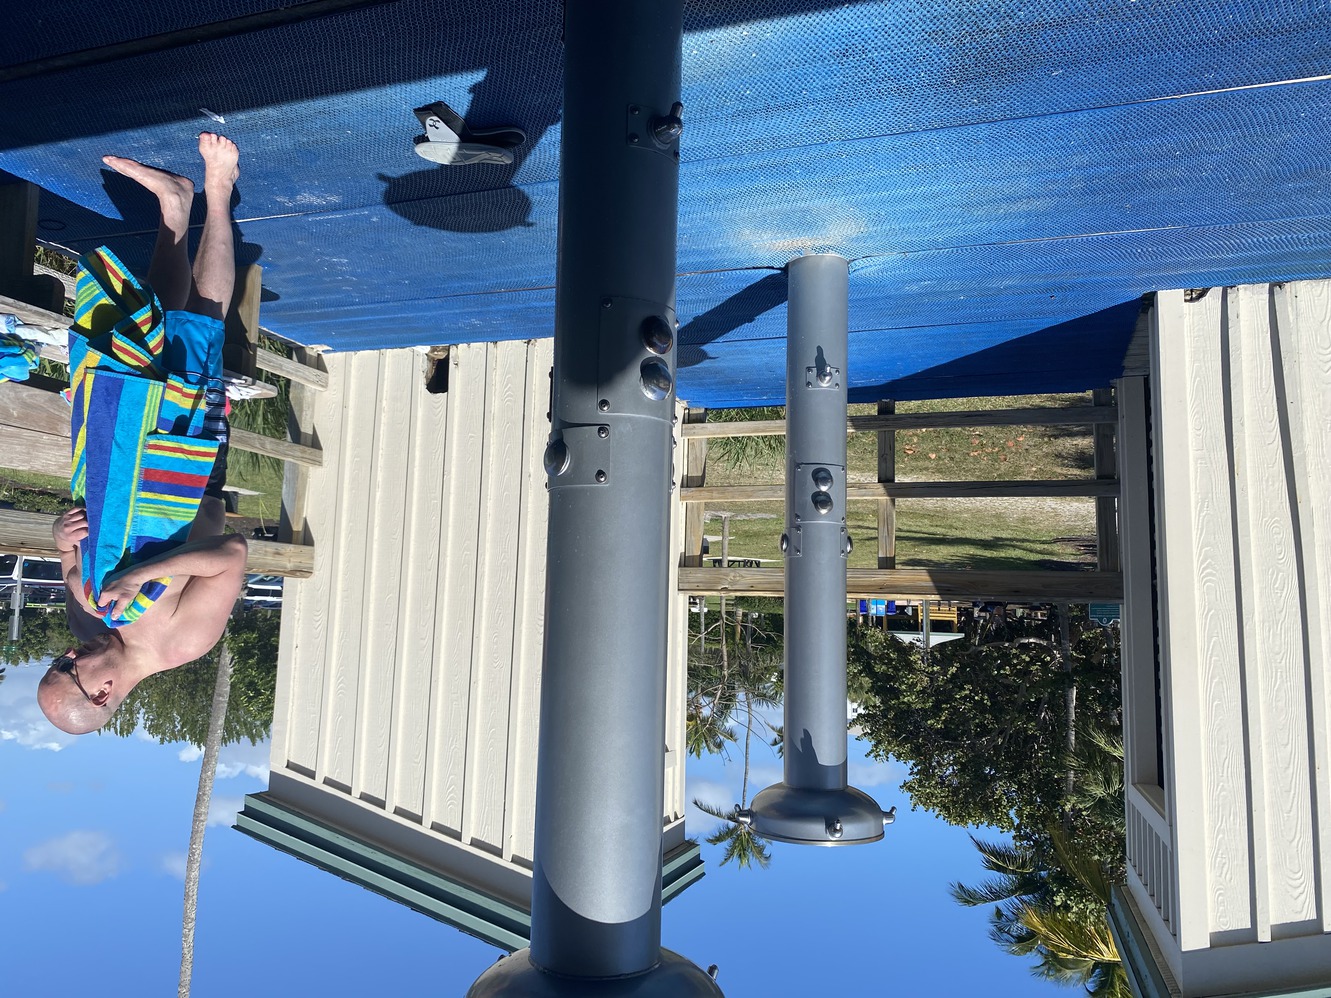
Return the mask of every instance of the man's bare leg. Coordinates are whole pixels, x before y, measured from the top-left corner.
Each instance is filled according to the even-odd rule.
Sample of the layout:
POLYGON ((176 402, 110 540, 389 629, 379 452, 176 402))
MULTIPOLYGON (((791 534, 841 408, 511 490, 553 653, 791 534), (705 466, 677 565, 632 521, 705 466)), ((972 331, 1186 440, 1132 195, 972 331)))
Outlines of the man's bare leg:
POLYGON ((157 196, 160 209, 159 229, 147 280, 166 310, 177 310, 185 307, 191 291, 191 276, 187 240, 190 211, 194 194, 194 186, 190 179, 122 157, 105 156, 102 161, 111 169, 135 181, 157 196))
POLYGON ((217 134, 206 132, 199 135, 199 150, 205 164, 204 192, 207 200, 206 218, 193 268, 193 288, 186 307, 188 311, 223 320, 230 306, 235 284, 235 261, 230 202, 235 182, 238 177, 238 150, 234 142, 217 134))

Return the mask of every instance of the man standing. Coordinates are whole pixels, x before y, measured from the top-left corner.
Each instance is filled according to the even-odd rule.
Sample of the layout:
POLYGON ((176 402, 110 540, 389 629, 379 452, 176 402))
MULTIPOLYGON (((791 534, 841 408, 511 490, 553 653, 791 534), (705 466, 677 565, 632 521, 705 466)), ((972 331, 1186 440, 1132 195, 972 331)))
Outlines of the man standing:
POLYGON ((200 658, 218 642, 244 580, 246 542, 241 535, 223 535, 228 423, 222 373, 223 322, 235 287, 235 265, 230 202, 238 171, 238 147, 223 136, 203 132, 198 141, 205 168, 206 217, 194 263, 190 265, 187 238, 194 187, 189 179, 121 157, 104 157, 106 165, 157 195, 162 217, 146 284, 139 283, 107 248, 98 249, 82 259, 70 345, 73 456, 71 490, 78 506, 59 517, 53 531, 66 580, 71 630, 82 643, 55 662, 39 685, 38 701, 51 723, 72 734, 101 728, 140 679, 200 658))

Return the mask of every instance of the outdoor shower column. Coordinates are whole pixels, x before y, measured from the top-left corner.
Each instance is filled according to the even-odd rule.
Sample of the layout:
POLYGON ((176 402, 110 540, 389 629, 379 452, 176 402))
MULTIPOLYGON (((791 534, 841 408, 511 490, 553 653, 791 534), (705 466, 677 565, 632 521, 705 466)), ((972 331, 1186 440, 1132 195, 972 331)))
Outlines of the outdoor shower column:
POLYGON ((851 547, 846 517, 848 298, 848 261, 840 256, 823 254, 798 257, 787 266, 789 291, 786 380, 786 523, 781 545, 785 556, 785 617, 784 781, 757 794, 749 809, 737 811, 737 820, 750 824, 756 833, 773 840, 822 845, 854 844, 882 839, 884 825, 892 820, 868 795, 847 786, 846 605, 846 566, 851 547))
POLYGON ((561 995, 720 996, 708 974, 660 946, 666 675, 669 539, 676 326, 674 308, 680 119, 681 3, 656 0, 568 0, 565 6, 565 76, 551 436, 545 455, 550 506, 532 897, 531 946, 491 966, 472 987, 469 995, 561 995))

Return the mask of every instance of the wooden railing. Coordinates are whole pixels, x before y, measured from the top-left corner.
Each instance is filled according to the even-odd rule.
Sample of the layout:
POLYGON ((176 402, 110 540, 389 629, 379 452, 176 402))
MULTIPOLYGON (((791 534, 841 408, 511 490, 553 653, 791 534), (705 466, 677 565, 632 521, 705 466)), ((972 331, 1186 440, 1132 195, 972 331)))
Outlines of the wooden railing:
MULTIPOLYGON (((848 569, 849 596, 887 596, 938 599, 996 599, 1014 602, 1121 602, 1123 587, 1119 570, 1117 516, 1118 481, 1115 475, 1115 434, 1118 414, 1109 389, 1093 393, 1094 405, 897 414, 892 400, 879 402, 877 414, 849 416, 847 433, 876 432, 878 453, 877 482, 848 482, 848 500, 878 500, 877 569, 848 569), (907 570, 896 569, 896 499, 952 499, 984 497, 1095 498, 1096 504, 1098 572, 907 570), (900 482, 896 479, 896 431, 909 429, 1026 426, 1093 426, 1094 479, 900 482)), ((706 422, 706 410, 690 409, 680 426, 686 472, 679 493, 685 505, 684 547, 680 555, 679 589, 695 594, 783 595, 783 571, 778 568, 703 568, 703 527, 707 503, 783 501, 783 484, 707 486, 705 479, 708 441, 715 438, 785 434, 785 421, 706 422)))

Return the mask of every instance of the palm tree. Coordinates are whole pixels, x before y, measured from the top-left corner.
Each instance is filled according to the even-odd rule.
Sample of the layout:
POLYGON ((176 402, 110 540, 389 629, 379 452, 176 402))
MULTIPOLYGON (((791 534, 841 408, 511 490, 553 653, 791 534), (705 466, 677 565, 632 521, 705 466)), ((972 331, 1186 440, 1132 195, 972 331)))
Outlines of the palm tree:
POLYGON ((744 760, 741 799, 738 807, 727 811, 717 806, 694 799, 693 804, 706 813, 726 822, 705 839, 709 845, 725 844, 726 849, 720 865, 733 861, 742 869, 756 865, 760 868, 768 868, 771 858, 766 846, 750 825, 740 822, 736 816, 736 811, 747 806, 747 794, 750 771, 750 750, 752 734, 754 694, 746 690, 744 696, 746 715, 744 747, 744 760))
POLYGON ((1072 849, 1060 829, 1049 834, 1058 865, 1088 895, 1086 904, 1070 905, 1059 902, 1051 884, 1048 870, 1032 847, 1022 844, 1007 845, 971 838, 992 877, 975 887, 952 883, 951 894, 958 903, 971 907, 995 904, 989 936, 1010 955, 1037 957, 1033 975, 1064 984, 1082 986, 1088 994, 1110 998, 1130 998, 1131 992, 1105 916, 1110 894, 1109 881, 1097 862, 1085 859, 1072 849))
POLYGON ((227 633, 223 632, 208 731, 204 749, 186 863, 182 932, 182 953, 177 998, 188 998, 191 989, 198 888, 204 838, 230 694, 232 670, 232 655, 226 643, 227 633))

